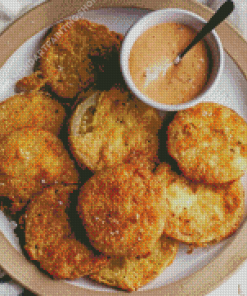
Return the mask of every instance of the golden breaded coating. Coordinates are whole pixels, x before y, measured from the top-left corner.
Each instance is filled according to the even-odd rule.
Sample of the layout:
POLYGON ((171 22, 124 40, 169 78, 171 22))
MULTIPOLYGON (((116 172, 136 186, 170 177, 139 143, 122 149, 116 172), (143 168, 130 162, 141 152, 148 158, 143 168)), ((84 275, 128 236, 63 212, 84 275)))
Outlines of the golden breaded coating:
POLYGON ((11 214, 15 214, 19 211, 26 205, 27 201, 31 198, 34 193, 37 194, 42 192, 44 187, 40 181, 41 180, 29 179, 24 177, 22 178, 16 178, 11 176, 5 175, 0 175, 0 198, 2 202, 6 196, 11 203, 11 205, 9 209, 11 214))
POLYGON ((15 95, 9 98, 5 101, 0 104, 0 141, 6 135, 10 133, 15 130, 19 129, 23 127, 37 127, 51 132, 58 135, 66 114, 63 106, 46 94, 41 92, 31 92, 27 93, 15 95))
POLYGON ((158 146, 158 131, 161 126, 161 119, 157 111, 141 102, 126 89, 116 84, 111 90, 96 94, 79 105, 71 119, 70 126, 69 139, 72 151, 79 164, 83 164, 93 171, 97 171, 107 167, 110 167, 123 162, 133 152, 141 153, 153 162, 157 158, 158 146))
MULTIPOLYGON (((25 205, 32 195, 40 191, 41 185, 46 185, 58 183, 64 183, 68 184, 78 183, 78 173, 73 162, 64 147, 60 139, 51 133, 40 129, 32 128, 23 128, 23 129, 15 131, 4 138, 1 143, 0 156, 0 173, 9 176, 10 193, 13 192, 8 197, 13 201, 12 210, 14 211, 19 210, 25 205)), ((0 196, 4 195, 5 188, 2 193, 0 191, 0 196)))
POLYGON ((69 203, 63 203, 69 199, 69 194, 66 192, 62 192, 62 196, 59 196, 56 192, 55 187, 50 187, 46 189, 45 188, 42 194, 36 196, 29 204, 24 215, 25 243, 25 249, 27 250, 28 254, 32 260, 36 260, 43 255, 43 248, 50 245, 58 240, 70 235, 71 231, 68 221, 68 217, 65 211, 69 203))
POLYGON ((111 71, 118 69, 118 64, 120 45, 123 38, 122 35, 108 30, 105 26, 90 22, 86 20, 79 19, 78 21, 66 20, 55 25, 50 33, 45 40, 41 48, 39 69, 48 84, 57 95, 63 98, 73 98, 78 93, 92 87, 95 83, 100 72, 104 73, 106 67, 111 68, 111 71))
POLYGON ((84 224, 89 239, 94 247, 107 255, 136 257, 148 254, 162 234, 166 218, 166 201, 161 199, 161 188, 159 182, 156 182, 153 175, 149 170, 130 164, 122 164, 115 167, 110 168, 98 172, 82 186, 78 199, 78 205, 77 210, 84 224))
POLYGON ((67 198, 61 199, 61 194, 67 195, 67 191, 63 193, 61 189, 58 195, 54 186, 45 190, 42 194, 31 201, 28 205, 23 220, 24 220, 25 238, 25 248, 31 260, 35 260, 39 262, 41 268, 46 271, 55 278, 62 278, 71 279, 78 278, 93 272, 98 272, 99 268, 107 263, 108 259, 102 255, 97 256, 85 245, 76 240, 70 228, 68 216, 65 211, 67 206, 62 201, 67 198))
POLYGON ((38 91, 45 86, 46 82, 47 81, 43 78, 42 73, 41 71, 35 71, 37 72, 33 72, 31 75, 24 77, 18 81, 17 80, 16 87, 18 91, 26 92, 35 91, 33 90, 38 91))
POLYGON ((162 163, 157 169, 156 174, 157 178, 163 182, 163 197, 169 204, 169 213, 164 231, 167 235, 180 241, 198 246, 205 246, 209 243, 213 243, 218 242, 232 234, 236 231, 242 219, 244 206, 244 192, 243 187, 240 181, 236 181, 232 183, 212 185, 201 183, 194 183, 188 180, 183 176, 173 172, 168 164, 162 163))
POLYGON ((85 245, 81 243, 74 238, 70 237, 58 240, 48 246, 44 247, 43 254, 39 260, 42 268, 55 278, 72 279, 79 278, 90 274, 99 270, 107 264, 108 258, 102 255, 96 255, 85 245))
POLYGON ((242 176, 247 168, 247 124, 236 112, 225 106, 214 103, 202 103, 191 108, 178 112, 168 128, 168 152, 177 162, 184 175, 192 180, 201 181, 208 183, 223 183, 235 180, 242 176))
POLYGON ((150 255, 141 259, 140 257, 134 258, 122 257, 112 258, 106 267, 103 267, 98 273, 90 275, 90 278, 95 280, 106 285, 116 287, 130 292, 136 290, 149 282, 159 275, 162 271, 172 263, 175 258, 179 245, 177 241, 167 238, 163 234, 153 248, 150 255))

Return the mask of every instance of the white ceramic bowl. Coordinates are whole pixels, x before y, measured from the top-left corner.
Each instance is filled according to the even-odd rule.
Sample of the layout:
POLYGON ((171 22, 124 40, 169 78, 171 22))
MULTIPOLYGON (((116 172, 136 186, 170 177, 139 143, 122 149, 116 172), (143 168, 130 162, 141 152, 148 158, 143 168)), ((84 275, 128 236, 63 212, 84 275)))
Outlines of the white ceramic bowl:
POLYGON ((206 22, 203 18, 189 11, 173 8, 169 9, 159 10, 149 13, 134 24, 127 33, 124 39, 121 49, 120 58, 121 70, 126 83, 132 92, 140 99, 147 104, 162 111, 176 111, 188 108, 193 106, 210 96, 210 93, 214 91, 220 79, 224 65, 224 51, 220 39, 215 30, 212 31, 204 37, 211 53, 211 72, 207 83, 200 94, 193 99, 185 103, 174 105, 170 105, 156 102, 142 93, 135 85, 130 74, 129 67, 129 57, 131 49, 137 38, 149 28, 161 23, 171 22, 180 23, 187 25, 199 31, 203 27, 206 22))

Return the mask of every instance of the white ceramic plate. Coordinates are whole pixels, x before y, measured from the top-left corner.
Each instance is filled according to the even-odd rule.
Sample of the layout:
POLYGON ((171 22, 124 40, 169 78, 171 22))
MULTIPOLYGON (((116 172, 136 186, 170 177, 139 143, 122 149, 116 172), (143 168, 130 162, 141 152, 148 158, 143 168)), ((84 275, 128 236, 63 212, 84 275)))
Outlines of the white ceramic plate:
MULTIPOLYGON (((139 290, 156 288, 178 280, 193 273, 210 262, 210 260, 218 255, 231 240, 234 236, 214 246, 195 249, 192 254, 187 254, 188 246, 181 244, 177 255, 172 265, 167 268, 160 276, 139 290)), ((226 53, 225 67, 223 75, 216 92, 208 100, 220 103, 232 108, 242 116, 247 122, 247 81, 231 58, 226 53)), ((2 101, 15 93, 14 88, 16 81, 22 77, 31 74, 32 68, 28 63, 39 48, 41 39, 45 34, 47 30, 43 30, 31 38, 26 42, 14 53, 0 70, 0 100, 2 101)), ((106 25, 111 29, 123 34, 127 31, 132 24, 149 11, 147 10, 124 8, 111 8, 92 11, 87 12, 82 16, 92 21, 106 25)), ((13 231, 13 223, 6 218, 2 212, 0 212, 0 229, 13 246, 21 253, 21 250, 18 241, 13 231)), ((92 289, 104 291, 117 291, 115 290, 95 283, 87 279, 82 278, 74 281, 68 281, 70 284, 92 289)), ((247 193, 247 174, 242 179, 246 191, 247 193)), ((246 203, 246 213, 247 211, 247 201, 246 203)))

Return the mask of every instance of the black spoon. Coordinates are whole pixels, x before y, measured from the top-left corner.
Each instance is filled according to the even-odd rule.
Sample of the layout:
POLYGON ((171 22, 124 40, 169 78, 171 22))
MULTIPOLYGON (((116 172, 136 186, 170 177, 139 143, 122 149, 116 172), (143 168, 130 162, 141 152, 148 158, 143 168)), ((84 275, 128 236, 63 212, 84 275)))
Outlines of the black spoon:
POLYGON ((211 18, 204 26, 189 45, 177 56, 173 63, 176 65, 180 62, 184 55, 196 44, 202 39, 211 31, 217 26, 226 18, 229 16, 234 9, 234 5, 233 1, 229 0, 227 0, 216 12, 211 18))

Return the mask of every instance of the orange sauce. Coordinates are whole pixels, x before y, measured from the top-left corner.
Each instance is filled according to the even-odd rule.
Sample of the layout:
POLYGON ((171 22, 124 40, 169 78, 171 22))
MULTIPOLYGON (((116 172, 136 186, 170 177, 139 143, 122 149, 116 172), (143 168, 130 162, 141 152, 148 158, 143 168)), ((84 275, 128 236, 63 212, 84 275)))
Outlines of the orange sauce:
POLYGON ((150 98, 160 103, 173 105, 183 103, 189 101, 198 95, 202 90, 208 80, 210 59, 207 47, 204 41, 197 43, 182 59, 177 66, 172 63, 177 56, 193 39, 197 32, 193 29, 185 25, 177 23, 162 23, 150 28, 137 38, 130 52, 129 65, 130 72, 133 81, 138 89, 144 94, 150 98))

